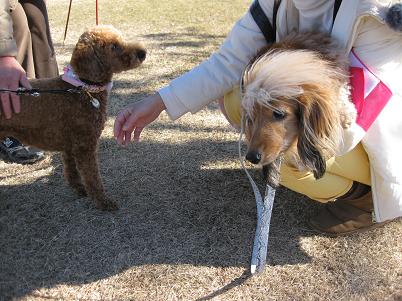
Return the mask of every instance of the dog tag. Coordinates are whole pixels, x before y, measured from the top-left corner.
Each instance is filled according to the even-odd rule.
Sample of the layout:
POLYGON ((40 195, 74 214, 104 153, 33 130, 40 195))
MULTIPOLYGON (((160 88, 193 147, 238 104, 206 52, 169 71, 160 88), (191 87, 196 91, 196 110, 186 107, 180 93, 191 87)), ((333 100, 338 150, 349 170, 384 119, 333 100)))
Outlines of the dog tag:
POLYGON ((92 98, 91 101, 92 105, 96 108, 98 109, 100 107, 100 103, 98 99, 94 98, 92 98))

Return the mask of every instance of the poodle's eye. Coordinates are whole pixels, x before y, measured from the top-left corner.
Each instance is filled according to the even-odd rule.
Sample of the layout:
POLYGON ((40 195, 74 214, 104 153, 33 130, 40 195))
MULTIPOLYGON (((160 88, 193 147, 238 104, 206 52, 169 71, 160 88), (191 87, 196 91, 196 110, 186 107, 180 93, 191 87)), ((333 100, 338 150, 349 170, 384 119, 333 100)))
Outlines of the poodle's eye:
POLYGON ((117 44, 113 44, 109 47, 111 47, 111 50, 115 51, 116 50, 120 50, 120 46, 117 44))
POLYGON ((272 115, 274 120, 277 121, 279 121, 285 119, 286 115, 286 112, 279 110, 274 110, 272 115))

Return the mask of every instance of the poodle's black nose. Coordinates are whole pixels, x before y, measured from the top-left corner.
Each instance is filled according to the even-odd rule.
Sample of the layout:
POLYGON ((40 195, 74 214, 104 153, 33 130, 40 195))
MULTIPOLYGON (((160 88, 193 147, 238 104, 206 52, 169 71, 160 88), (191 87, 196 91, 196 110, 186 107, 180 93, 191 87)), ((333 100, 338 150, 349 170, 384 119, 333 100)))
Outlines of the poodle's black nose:
POLYGON ((138 58, 141 62, 145 60, 146 56, 146 51, 144 50, 138 50, 137 52, 137 56, 138 58))
POLYGON ((254 164, 258 164, 261 160, 261 154, 259 152, 255 151, 251 150, 253 151, 249 151, 246 155, 246 160, 247 160, 252 163, 254 164))

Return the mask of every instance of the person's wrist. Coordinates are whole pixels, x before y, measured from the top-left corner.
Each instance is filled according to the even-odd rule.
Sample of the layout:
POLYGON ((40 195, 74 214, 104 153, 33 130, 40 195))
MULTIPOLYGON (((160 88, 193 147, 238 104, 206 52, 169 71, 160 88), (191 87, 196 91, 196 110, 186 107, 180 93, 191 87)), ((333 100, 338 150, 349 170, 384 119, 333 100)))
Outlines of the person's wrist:
POLYGON ((13 56, 9 56, 5 55, 7 56, 0 56, 0 61, 4 61, 15 60, 17 59, 13 56))
POLYGON ((20 69, 22 68, 18 61, 17 61, 15 57, 11 56, 1 56, 0 59, 0 67, 3 68, 9 68, 16 69, 16 68, 20 69))
POLYGON ((153 101, 155 102, 157 107, 160 112, 164 111, 165 109, 166 111, 166 107, 164 103, 162 98, 159 93, 155 93, 153 96, 153 101))

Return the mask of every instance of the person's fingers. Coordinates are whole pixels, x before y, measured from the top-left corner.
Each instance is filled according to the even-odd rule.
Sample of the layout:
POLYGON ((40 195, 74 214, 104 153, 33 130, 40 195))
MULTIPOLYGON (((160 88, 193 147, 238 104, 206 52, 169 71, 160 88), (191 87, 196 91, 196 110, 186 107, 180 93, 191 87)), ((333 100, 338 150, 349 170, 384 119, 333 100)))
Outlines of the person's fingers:
POLYGON ((126 121, 129 116, 130 116, 130 112, 126 109, 122 110, 124 111, 119 112, 115 120, 114 125, 114 136, 117 138, 120 134, 122 132, 122 128, 126 121))
POLYGON ((19 78, 19 83, 24 87, 28 89, 32 89, 32 87, 25 73, 21 73, 20 80, 19 78))
MULTIPOLYGON (((10 93, 9 95, 11 102, 13 111, 16 113, 20 113, 20 97, 15 93, 10 93)), ((13 83, 10 87, 11 90, 16 91, 18 88, 18 82, 13 82, 13 83)))
POLYGON ((140 140, 140 136, 143 129, 143 127, 136 127, 134 131, 134 140, 135 142, 139 142, 140 140))
POLYGON ((5 93, 0 93, 0 117, 3 113, 4 116, 3 109, 2 105, 1 105, 3 101, 3 97, 7 97, 9 96, 5 93))
POLYGON ((118 144, 123 145, 124 145, 124 132, 122 131, 121 130, 116 138, 118 144))
POLYGON ((119 118, 119 115, 118 115, 115 120, 114 123, 114 128, 113 130, 114 136, 118 141, 118 138, 120 135, 122 131, 121 132, 122 128, 122 122, 119 118))
POLYGON ((131 141, 131 132, 126 132, 125 130, 124 135, 124 145, 127 146, 131 141))
POLYGON ((11 94, 10 95, 12 106, 14 113, 20 113, 21 109, 20 101, 20 97, 17 95, 13 93, 11 94))
POLYGON ((134 128, 136 127, 136 123, 138 118, 138 115, 135 113, 130 114, 132 115, 126 116, 126 120, 124 124, 123 125, 122 130, 126 132, 133 132, 134 128))
POLYGON ((2 93, 1 95, 1 99, 3 114, 4 114, 6 119, 10 119, 11 117, 11 111, 10 98, 8 93, 2 93))

